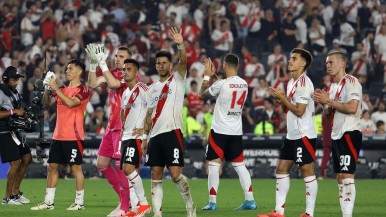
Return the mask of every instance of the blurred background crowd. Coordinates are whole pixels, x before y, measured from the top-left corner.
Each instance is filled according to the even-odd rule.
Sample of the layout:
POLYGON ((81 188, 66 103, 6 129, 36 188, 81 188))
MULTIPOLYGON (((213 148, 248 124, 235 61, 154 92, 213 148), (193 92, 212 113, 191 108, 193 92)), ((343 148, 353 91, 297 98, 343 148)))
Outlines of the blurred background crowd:
MULTIPOLYGON (((325 73, 325 64, 326 54, 333 49, 347 53, 347 72, 357 77, 363 86, 363 121, 362 132, 370 134, 385 134, 386 70, 386 0, 176 0, 62 0, 39 0, 34 1, 10 0, 0 2, 0 74, 7 66, 14 65, 26 77, 17 88, 24 98, 25 104, 32 106, 35 79, 41 78, 43 73, 49 70, 55 72, 58 82, 64 85, 66 62, 74 58, 83 59, 88 67, 88 62, 83 48, 89 43, 103 43, 110 51, 109 66, 114 68, 114 51, 120 46, 128 46, 134 53, 133 58, 140 62, 141 81, 149 85, 158 79, 155 67, 155 53, 160 50, 168 50, 173 54, 174 62, 178 61, 176 46, 172 44, 167 31, 172 25, 182 29, 188 60, 188 74, 184 112, 185 126, 185 135, 201 133, 204 137, 210 126, 215 100, 204 101, 197 98, 203 76, 204 67, 202 63, 203 58, 210 57, 215 63, 218 75, 222 77, 221 62, 222 56, 230 51, 240 56, 241 66, 238 73, 249 83, 249 95, 242 114, 245 133, 258 135, 280 133, 286 133, 286 118, 279 105, 270 96, 268 86, 285 88, 291 76, 287 71, 287 62, 290 51, 296 47, 304 48, 310 50, 314 56, 314 62, 307 71, 316 88, 328 88, 332 79, 325 73)), ((101 87, 94 90, 85 115, 86 131, 102 134, 106 128, 109 105, 106 87, 101 87)), ((44 130, 53 132, 56 118, 56 108, 51 107, 45 114, 44 130)), ((322 131, 322 108, 316 108, 315 122, 319 135, 322 131)), ((83 77, 87 82, 87 72, 83 77)))

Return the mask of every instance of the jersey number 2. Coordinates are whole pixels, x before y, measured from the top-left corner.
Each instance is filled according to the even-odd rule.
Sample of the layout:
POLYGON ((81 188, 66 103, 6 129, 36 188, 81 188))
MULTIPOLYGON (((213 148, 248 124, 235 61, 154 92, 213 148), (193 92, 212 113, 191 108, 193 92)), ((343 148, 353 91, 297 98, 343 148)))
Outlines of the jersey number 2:
POLYGON ((246 91, 243 91, 241 95, 237 100, 237 103, 236 101, 237 95, 237 91, 233 91, 232 94, 232 98, 231 107, 229 108, 233 109, 235 105, 236 102, 238 106, 239 104, 242 109, 245 99, 246 95, 246 91))

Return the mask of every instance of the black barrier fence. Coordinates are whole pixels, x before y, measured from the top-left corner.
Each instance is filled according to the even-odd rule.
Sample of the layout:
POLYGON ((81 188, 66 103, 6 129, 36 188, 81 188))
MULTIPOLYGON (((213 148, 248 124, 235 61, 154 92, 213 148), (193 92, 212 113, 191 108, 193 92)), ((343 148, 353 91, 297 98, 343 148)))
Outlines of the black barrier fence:
MULTIPOLYGON (((243 138, 245 163, 253 178, 273 178, 279 155, 279 149, 282 145, 282 141, 285 135, 262 136, 244 135, 243 138)), ((359 156, 356 175, 357 178, 386 178, 386 136, 370 135, 364 135, 362 148, 359 156)), ((205 146, 202 142, 201 136, 192 136, 184 139, 185 147, 185 160, 184 175, 190 178, 206 178, 205 161, 205 146)), ((84 144, 84 161, 83 168, 86 177, 103 177, 96 169, 96 160, 99 146, 102 136, 91 133, 87 133, 84 144)), ((38 138, 38 134, 28 134, 27 139, 32 151, 34 158, 33 162, 27 174, 28 178, 42 178, 46 177, 46 171, 47 159, 44 159, 43 163, 38 162, 35 156, 35 149, 34 145, 38 138)), ((319 168, 323 155, 323 148, 320 136, 317 141, 316 160, 316 174, 319 174, 319 168)), ((230 163, 224 162, 222 177, 227 178, 236 178, 237 175, 230 163)), ((150 178, 150 169, 144 166, 140 166, 140 173, 143 178, 150 178)), ((299 168, 295 166, 291 172, 291 176, 295 178, 300 178, 299 168)), ((66 167, 62 167, 60 174, 61 177, 67 177, 71 176, 66 167)), ((334 176, 331 163, 327 168, 326 175, 332 177, 334 176)), ((46 149, 48 155, 48 146, 46 149)))

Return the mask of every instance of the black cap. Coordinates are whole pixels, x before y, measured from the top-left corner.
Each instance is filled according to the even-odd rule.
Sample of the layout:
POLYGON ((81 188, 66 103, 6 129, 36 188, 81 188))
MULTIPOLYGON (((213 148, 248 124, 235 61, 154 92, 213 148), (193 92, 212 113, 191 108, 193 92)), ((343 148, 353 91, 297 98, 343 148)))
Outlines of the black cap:
POLYGON ((14 66, 11 66, 7 67, 3 73, 2 78, 4 80, 6 80, 12 78, 17 78, 24 77, 24 76, 20 74, 14 66))

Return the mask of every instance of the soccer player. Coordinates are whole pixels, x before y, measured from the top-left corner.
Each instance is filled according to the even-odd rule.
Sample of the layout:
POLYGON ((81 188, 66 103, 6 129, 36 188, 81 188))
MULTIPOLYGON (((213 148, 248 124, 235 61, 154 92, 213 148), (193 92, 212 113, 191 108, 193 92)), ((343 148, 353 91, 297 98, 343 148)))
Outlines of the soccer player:
POLYGON ((121 131, 120 113, 121 107, 122 93, 126 90, 127 86, 126 82, 122 82, 123 77, 122 70, 124 60, 130 58, 132 54, 131 50, 126 47, 119 47, 115 54, 115 68, 111 70, 108 69, 106 62, 108 55, 108 51, 101 45, 89 44, 86 49, 86 52, 90 60, 90 69, 88 77, 88 85, 93 89, 106 84, 110 90, 108 98, 110 105, 110 113, 108 117, 108 122, 105 133, 103 137, 99 148, 97 160, 97 168, 105 177, 119 197, 120 202, 116 208, 109 214, 106 216, 111 217, 119 216, 121 214, 125 214, 129 209, 129 202, 130 198, 132 207, 136 206, 137 201, 136 200, 135 193, 133 194, 129 193, 129 186, 127 178, 124 172, 120 169, 121 147, 121 139, 120 135, 121 131), (98 64, 104 75, 97 78, 96 73, 96 68, 98 64), (115 159, 115 168, 110 164, 115 159))
POLYGON ((19 188, 29 165, 32 160, 31 152, 29 147, 21 137, 21 132, 18 130, 10 130, 8 123, 10 117, 15 116, 21 117, 25 115, 25 111, 22 104, 22 97, 18 92, 16 88, 20 80, 20 78, 25 76, 20 74, 14 66, 8 66, 5 70, 2 76, 3 81, 0 85, 0 105, 1 109, 0 114, 0 141, 2 141, 2 145, 0 145, 0 154, 2 162, 3 163, 9 162, 10 166, 7 175, 6 192, 1 204, 6 205, 20 205, 29 203, 31 201, 23 195, 19 188))
POLYGON ((356 77, 346 74, 345 70, 346 66, 346 55, 340 52, 332 52, 327 55, 326 64, 327 72, 334 77, 334 82, 330 87, 330 92, 318 89, 314 92, 314 100, 323 105, 325 115, 332 119, 332 155, 334 170, 337 176, 339 191, 339 200, 343 217, 352 217, 356 193, 354 178, 358 156, 362 142, 362 134, 360 131, 360 122, 362 111, 361 107, 362 99, 362 88, 356 77))
POLYGON ((179 29, 173 27, 168 31, 174 41, 177 45, 179 58, 178 72, 172 73, 172 57, 170 52, 166 51, 159 51, 156 55, 156 67, 160 80, 156 82, 149 88, 147 98, 147 111, 144 126, 144 133, 142 136, 142 145, 143 153, 146 153, 146 165, 151 167, 151 178, 152 204, 154 217, 158 217, 162 216, 162 202, 163 194, 162 183, 164 168, 166 164, 172 179, 176 184, 178 189, 182 196, 186 205, 187 217, 196 217, 196 208, 192 200, 188 182, 181 172, 184 164, 182 136, 183 120, 182 116, 187 67, 186 51, 183 42, 183 38, 179 29))
POLYGON ((123 92, 122 99, 121 121, 122 129, 122 151, 121 164, 126 175, 137 196, 140 205, 139 205, 137 213, 129 212, 124 216, 144 215, 150 211, 150 206, 146 198, 142 180, 136 169, 139 167, 142 158, 141 137, 143 130, 144 119, 146 114, 146 92, 148 88, 144 83, 138 82, 139 64, 135 59, 125 59, 123 67, 123 78, 129 87, 123 92))
POLYGON ((284 91, 278 88, 270 88, 271 95, 281 103, 283 109, 287 115, 287 134, 280 151, 279 161, 276 170, 276 205, 275 210, 270 213, 263 215, 258 215, 258 217, 284 217, 284 210, 286 198, 290 185, 290 170, 294 164, 298 164, 305 183, 306 191, 306 211, 299 216, 304 217, 314 216, 314 210, 318 187, 317 180, 314 172, 314 168, 316 141, 317 134, 314 125, 314 117, 315 107, 311 95, 314 91, 313 83, 304 72, 312 62, 312 57, 308 50, 295 48, 291 51, 291 55, 288 64, 288 69, 292 75, 292 79, 289 82, 287 88, 287 94, 285 95, 284 91))
POLYGON ((219 172, 221 164, 224 160, 231 161, 233 166, 239 177, 241 185, 245 195, 245 201, 235 210, 245 210, 256 209, 257 206, 254 200, 251 182, 251 177, 244 163, 244 158, 242 142, 242 110, 247 96, 248 90, 247 82, 238 76, 237 73, 239 66, 239 58, 233 54, 228 54, 224 57, 223 66, 226 78, 216 81, 212 86, 208 88, 210 78, 215 75, 215 67, 210 59, 205 59, 205 76, 200 91, 200 99, 207 99, 217 95, 216 105, 214 111, 211 129, 209 137, 209 144, 206 151, 206 158, 209 162, 208 171, 208 180, 209 202, 202 210, 216 210, 216 204, 217 192, 219 184, 219 172))
POLYGON ((44 93, 44 104, 48 105, 51 99, 50 94, 55 97, 57 104, 57 120, 49 152, 48 164, 47 185, 45 197, 44 201, 36 206, 31 208, 31 210, 50 210, 54 209, 54 204, 55 192, 58 181, 58 169, 61 164, 69 164, 76 181, 76 193, 75 202, 67 210, 84 210, 84 177, 81 166, 83 159, 84 129, 84 117, 83 115, 91 94, 89 89, 80 82, 81 77, 85 70, 85 64, 75 59, 67 63, 66 77, 69 82, 68 86, 57 87, 56 78, 48 78, 49 87, 52 91, 46 89, 44 93))

